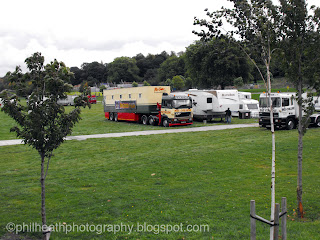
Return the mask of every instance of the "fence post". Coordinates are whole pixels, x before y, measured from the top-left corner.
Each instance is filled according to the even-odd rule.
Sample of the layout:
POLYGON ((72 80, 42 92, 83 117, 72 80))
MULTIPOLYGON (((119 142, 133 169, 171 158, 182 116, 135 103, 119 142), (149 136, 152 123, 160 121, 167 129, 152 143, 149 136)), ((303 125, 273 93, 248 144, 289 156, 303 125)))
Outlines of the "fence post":
POLYGON ((286 240, 287 238, 286 226, 287 218, 287 208, 286 197, 283 197, 282 200, 282 211, 280 212, 285 213, 282 217, 281 222, 281 228, 282 236, 282 240, 286 240))
POLYGON ((256 240, 256 219, 252 217, 255 217, 256 216, 255 211, 255 200, 251 200, 250 203, 250 213, 251 219, 250 217, 251 229, 251 238, 249 239, 253 240, 256 240))
POLYGON ((277 202, 275 205, 274 220, 274 235, 273 240, 278 240, 279 232, 279 220, 280 206, 277 202))

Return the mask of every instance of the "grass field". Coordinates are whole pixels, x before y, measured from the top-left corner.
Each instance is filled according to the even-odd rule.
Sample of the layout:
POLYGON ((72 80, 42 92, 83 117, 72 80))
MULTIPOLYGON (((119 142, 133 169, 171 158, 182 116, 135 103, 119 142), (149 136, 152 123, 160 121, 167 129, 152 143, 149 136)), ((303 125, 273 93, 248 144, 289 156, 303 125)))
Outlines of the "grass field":
MULTIPOLYGON (((124 122, 112 122, 105 119, 103 107, 100 101, 96 104, 92 104, 91 110, 87 108, 83 109, 81 114, 82 120, 74 127, 72 135, 74 136, 78 135, 99 134, 103 133, 126 132, 132 131, 155 130, 162 130, 163 127, 156 126, 144 125, 136 123, 124 122)), ((14 133, 10 133, 9 129, 14 126, 15 126, 15 122, 11 118, 1 111, 0 112, 0 140, 15 139, 17 138, 14 133)), ((187 128, 194 127, 199 127, 207 125, 218 124, 225 124, 219 120, 221 119, 216 119, 217 121, 205 124, 202 122, 194 122, 194 124, 190 126, 186 126, 187 128)), ((232 124, 243 123, 252 123, 259 121, 256 119, 241 119, 233 118, 232 124)), ((72 105, 65 108, 70 111, 73 108, 72 105)))
MULTIPOLYGON (((106 232, 99 234, 92 232, 71 232, 67 234, 60 232, 53 232, 50 239, 250 239, 250 219, 249 214, 250 200, 256 199, 256 213, 267 219, 270 215, 270 192, 271 136, 268 130, 256 128, 217 131, 103 139, 92 139, 84 141, 69 141, 64 143, 56 151, 51 163, 46 183, 47 224, 78 225, 120 224, 133 225, 135 230, 140 223, 155 227, 162 224, 191 226, 209 225, 209 232, 174 232, 154 234, 149 227, 150 232, 135 232, 128 234, 125 230, 116 234, 106 232)), ((319 239, 320 233, 320 147, 320 129, 310 128, 304 138, 304 150, 303 177, 305 218, 302 222, 295 217, 296 199, 297 131, 276 131, 277 160, 276 181, 276 202, 280 202, 282 197, 287 197, 288 205, 288 221, 287 225, 288 239, 319 239)), ((38 154, 28 146, 20 145, 0 148, 0 237, 6 233, 6 224, 12 222, 18 224, 41 223, 40 208, 40 160, 38 154)), ((257 239, 268 239, 270 227, 257 222, 257 239)), ((33 233, 34 238, 41 235, 33 233)), ((110 125, 104 130, 107 132, 110 125)))

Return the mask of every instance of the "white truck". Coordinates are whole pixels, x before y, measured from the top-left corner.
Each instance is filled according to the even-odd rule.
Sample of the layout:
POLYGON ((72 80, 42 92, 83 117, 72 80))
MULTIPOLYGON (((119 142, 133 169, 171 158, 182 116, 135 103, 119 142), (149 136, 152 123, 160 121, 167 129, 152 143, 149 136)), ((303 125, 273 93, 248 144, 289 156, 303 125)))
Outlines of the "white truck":
POLYGON ((250 112, 250 117, 253 118, 258 118, 259 116, 259 101, 251 98, 251 93, 249 92, 238 92, 239 100, 239 113, 243 112, 244 113, 250 112))
POLYGON ((225 110, 222 109, 216 96, 204 90, 190 89, 189 90, 184 92, 176 93, 174 94, 189 96, 192 100, 193 115, 194 119, 199 120, 206 120, 210 121, 214 118, 221 118, 225 116, 225 110))
MULTIPOLYGON (((289 130, 293 129, 297 126, 299 114, 297 101, 295 99, 296 94, 287 92, 288 93, 271 93, 271 97, 273 110, 273 115, 274 123, 276 128, 285 128, 289 130)), ((259 105, 260 109, 259 118, 259 126, 262 127, 267 127, 267 128, 271 127, 270 120, 270 114, 269 97, 265 92, 260 95, 259 105)), ((310 118, 311 120, 310 125, 314 125, 320 128, 320 114, 313 114, 310 118)))
POLYGON ((61 105, 67 106, 70 105, 74 105, 74 99, 79 96, 75 95, 68 95, 66 98, 62 99, 58 99, 57 103, 61 105))
POLYGON ((320 111, 320 96, 314 96, 313 99, 314 106, 316 111, 320 111))

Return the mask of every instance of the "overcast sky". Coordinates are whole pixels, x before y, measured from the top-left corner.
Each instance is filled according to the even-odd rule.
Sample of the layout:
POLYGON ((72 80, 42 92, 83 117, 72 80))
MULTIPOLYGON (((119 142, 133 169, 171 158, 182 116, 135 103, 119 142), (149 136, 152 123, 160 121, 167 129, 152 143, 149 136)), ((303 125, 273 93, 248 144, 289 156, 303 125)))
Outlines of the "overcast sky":
MULTIPOLYGON (((68 67, 76 66, 80 67, 82 63, 96 61, 106 63, 112 62, 114 58, 124 56, 132 57, 139 53, 146 55, 149 53, 156 54, 166 51, 170 54, 171 50, 175 52, 185 51, 185 48, 199 38, 191 32, 196 28, 192 25, 194 16, 205 17, 204 9, 215 10, 219 9, 223 6, 230 7, 230 3, 225 0, 156 0, 53 0, 3 0, 1 4, 0 25, 0 76, 4 76, 9 71, 13 71, 18 64, 25 69, 24 60, 35 52, 41 52, 45 58, 47 63, 55 59, 65 62, 68 67)), ((309 5, 314 4, 319 6, 318 0, 308 0, 309 5)))

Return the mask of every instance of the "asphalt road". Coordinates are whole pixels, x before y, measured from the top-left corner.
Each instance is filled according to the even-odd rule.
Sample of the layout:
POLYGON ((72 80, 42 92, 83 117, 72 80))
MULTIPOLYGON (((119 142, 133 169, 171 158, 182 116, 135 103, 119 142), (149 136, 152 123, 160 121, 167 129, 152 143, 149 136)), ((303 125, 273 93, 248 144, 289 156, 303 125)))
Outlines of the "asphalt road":
MULTIPOLYGON (((92 138, 113 138, 117 137, 136 136, 149 135, 162 134, 175 133, 196 132, 209 131, 220 130, 240 128, 255 127, 259 127, 259 123, 254 123, 252 124, 235 124, 225 125, 207 126, 203 127, 185 128, 170 128, 163 130, 138 131, 131 132, 113 133, 100 134, 86 135, 72 136, 68 136, 67 135, 66 140, 84 140, 92 138)), ((23 144, 22 140, 18 139, 13 139, 15 140, 1 140, 0 143, 0 147, 3 146, 16 145, 23 144)))

